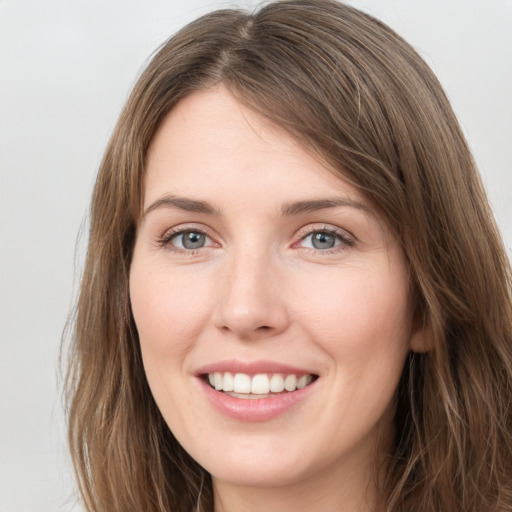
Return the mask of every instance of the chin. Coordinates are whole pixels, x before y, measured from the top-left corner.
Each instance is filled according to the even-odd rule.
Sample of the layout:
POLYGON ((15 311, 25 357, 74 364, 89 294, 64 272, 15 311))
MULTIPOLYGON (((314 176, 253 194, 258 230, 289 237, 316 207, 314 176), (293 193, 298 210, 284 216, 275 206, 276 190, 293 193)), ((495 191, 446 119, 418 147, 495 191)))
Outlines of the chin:
POLYGON ((213 481, 217 480, 241 487, 285 487, 293 484, 301 480, 311 473, 311 468, 303 456, 299 455, 304 452, 300 448, 293 450, 289 447, 285 448, 283 442, 269 442, 247 439, 239 443, 232 438, 228 446, 218 445, 216 450, 208 452, 202 451, 200 456, 195 459, 212 475, 213 481))
POLYGON ((281 462, 277 463, 267 460, 263 464, 258 461, 242 460, 239 457, 232 465, 229 461, 222 464, 213 464, 209 471, 212 476, 213 481, 221 481, 237 487, 270 488, 284 488, 296 485, 308 477, 309 472, 303 467, 298 467, 294 465, 281 462))

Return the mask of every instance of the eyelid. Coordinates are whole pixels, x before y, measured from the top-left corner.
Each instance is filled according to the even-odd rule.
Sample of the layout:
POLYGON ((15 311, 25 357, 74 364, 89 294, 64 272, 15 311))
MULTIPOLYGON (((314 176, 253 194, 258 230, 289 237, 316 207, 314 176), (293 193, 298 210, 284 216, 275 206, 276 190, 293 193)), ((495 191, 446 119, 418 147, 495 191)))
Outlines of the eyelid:
POLYGON ((298 239, 302 239, 306 236, 312 233, 319 232, 333 233, 347 240, 356 241, 356 237, 351 233, 345 229, 336 226, 331 224, 321 223, 313 223, 302 227, 298 230, 296 236, 298 239))
POLYGON ((219 246, 221 245, 215 240, 215 236, 210 228, 204 225, 190 224, 181 224, 167 229, 162 235, 157 238, 157 246, 166 248, 171 251, 178 253, 182 253, 190 255, 202 250, 212 247, 219 246), (202 234, 209 238, 214 243, 207 246, 195 249, 183 249, 172 244, 171 242, 176 236, 188 232, 194 232, 202 234))
MULTIPOLYGON (((341 241, 340 244, 330 249, 311 249, 314 251, 328 254, 330 250, 332 252, 336 252, 344 249, 353 246, 356 241, 356 237, 346 230, 329 224, 323 224, 319 223, 317 224, 310 224, 299 229, 296 235, 297 239, 293 244, 294 248, 307 237, 315 233, 324 233, 338 237, 341 241)), ((303 249, 309 249, 308 247, 303 249)))
MULTIPOLYGON (((194 223, 177 225, 167 229, 156 241, 158 246, 165 248, 176 253, 191 255, 212 247, 219 247, 222 245, 215 240, 218 238, 210 228, 204 225, 199 225, 194 223), (184 249, 174 245, 171 242, 174 237, 187 232, 196 232, 204 235, 209 238, 212 243, 206 246, 195 249, 184 249)), ((357 240, 355 236, 345 229, 330 224, 322 223, 315 223, 301 227, 296 233, 292 247, 297 248, 302 241, 309 236, 315 233, 325 233, 336 237, 342 242, 330 249, 316 249, 304 247, 305 250, 311 249, 312 251, 327 254, 340 251, 352 246, 357 240)))

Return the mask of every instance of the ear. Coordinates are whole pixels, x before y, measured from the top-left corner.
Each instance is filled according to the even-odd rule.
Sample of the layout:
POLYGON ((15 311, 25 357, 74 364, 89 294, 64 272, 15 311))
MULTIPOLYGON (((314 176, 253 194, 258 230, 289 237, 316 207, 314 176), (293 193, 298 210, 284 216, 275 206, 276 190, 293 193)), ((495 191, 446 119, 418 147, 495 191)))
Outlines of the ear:
POLYGON ((434 347, 434 342, 432 329, 429 321, 423 315, 417 314, 413 320, 410 339, 409 340, 409 347, 413 352, 424 353, 431 351, 434 347))

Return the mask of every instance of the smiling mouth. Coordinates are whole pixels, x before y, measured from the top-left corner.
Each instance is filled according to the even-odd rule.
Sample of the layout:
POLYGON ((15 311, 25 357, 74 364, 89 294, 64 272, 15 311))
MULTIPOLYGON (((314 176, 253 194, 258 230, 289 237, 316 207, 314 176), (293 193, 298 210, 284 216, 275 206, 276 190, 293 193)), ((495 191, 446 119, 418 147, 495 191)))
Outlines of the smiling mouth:
POLYGON ((271 374, 263 373, 252 375, 242 373, 220 372, 215 372, 204 375, 205 379, 210 385, 215 390, 236 398, 249 399, 263 399, 278 395, 290 393, 301 389, 309 385, 317 379, 317 375, 307 374, 298 375, 294 374, 272 373, 271 374))

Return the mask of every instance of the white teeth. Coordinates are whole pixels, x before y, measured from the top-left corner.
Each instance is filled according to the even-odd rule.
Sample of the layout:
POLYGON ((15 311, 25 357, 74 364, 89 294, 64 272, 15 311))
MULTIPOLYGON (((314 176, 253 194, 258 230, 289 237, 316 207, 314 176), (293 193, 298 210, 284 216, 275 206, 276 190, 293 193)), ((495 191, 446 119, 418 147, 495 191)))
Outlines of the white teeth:
POLYGON ((291 374, 286 376, 284 383, 285 389, 288 391, 293 391, 296 389, 297 385, 297 378, 295 375, 291 374))
POLYGON ((234 377, 232 373, 228 372, 224 373, 224 374, 222 390, 226 392, 235 390, 234 389, 234 377))
POLYGON ((297 389, 301 389, 303 388, 312 382, 312 376, 310 375, 303 375, 297 379, 297 389))
POLYGON ((237 373, 234 378, 233 390, 237 393, 251 393, 251 380, 250 376, 245 374, 237 373))
POLYGON ((293 374, 258 374, 251 376, 247 374, 239 373, 234 374, 230 372, 216 372, 208 374, 208 378, 210 385, 218 391, 228 392, 233 395, 238 394, 267 395, 270 393, 281 393, 284 391, 291 392, 305 387, 313 381, 313 376, 308 374, 298 376, 293 374))
POLYGON ((251 383, 251 393, 256 394, 268 394, 270 389, 269 379, 266 374, 258 374, 253 377, 251 383))
POLYGON ((222 390, 223 384, 223 378, 222 373, 218 372, 215 372, 214 375, 214 385, 216 390, 222 390))
POLYGON ((270 391, 273 392, 279 393, 283 391, 284 391, 284 379, 282 375, 280 374, 273 374, 270 380, 270 391))

